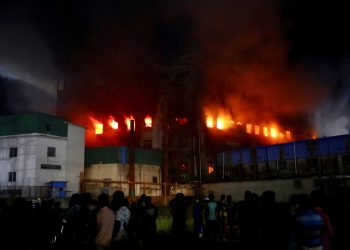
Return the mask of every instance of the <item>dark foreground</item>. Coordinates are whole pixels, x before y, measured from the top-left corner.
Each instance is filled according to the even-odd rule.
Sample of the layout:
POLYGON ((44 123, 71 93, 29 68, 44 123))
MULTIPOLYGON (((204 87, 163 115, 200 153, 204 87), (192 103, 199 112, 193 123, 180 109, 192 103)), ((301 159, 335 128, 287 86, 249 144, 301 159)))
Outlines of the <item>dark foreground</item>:
POLYGON ((155 240, 146 244, 143 244, 135 241, 130 243, 132 249, 151 249, 149 248, 158 249, 175 249, 184 250, 190 248, 194 248, 195 250, 204 249, 218 249, 223 250, 227 249, 236 250, 240 250, 240 242, 236 240, 237 241, 209 241, 202 239, 197 239, 190 234, 185 236, 186 237, 177 238, 169 234, 158 234, 155 240))

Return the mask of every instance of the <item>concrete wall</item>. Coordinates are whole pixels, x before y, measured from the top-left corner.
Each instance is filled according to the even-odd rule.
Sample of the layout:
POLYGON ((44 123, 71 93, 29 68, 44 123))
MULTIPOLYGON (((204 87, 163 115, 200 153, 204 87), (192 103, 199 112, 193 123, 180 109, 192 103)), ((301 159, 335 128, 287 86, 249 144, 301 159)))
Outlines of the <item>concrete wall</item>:
MULTIPOLYGON (((89 192, 96 196, 102 192, 106 192, 110 195, 114 193, 115 190, 122 190, 127 197, 129 194, 129 164, 122 164, 114 163, 112 164, 94 164, 85 168, 84 175, 84 183, 85 191, 89 192)), ((155 165, 135 164, 135 196, 139 196, 144 193, 150 196, 161 196, 161 173, 160 166, 155 165)))
POLYGON ((29 136, 4 136, 0 138, 0 186, 7 186, 30 185, 36 185, 36 149, 38 142, 35 136, 27 135, 29 136), (8 182, 8 172, 16 172, 16 182, 8 182), (17 147, 17 157, 9 157, 10 148, 12 147, 17 147))
POLYGON ((66 190, 71 191, 70 194, 80 191, 80 176, 84 171, 84 165, 85 135, 85 129, 82 127, 74 125, 69 123, 68 126, 68 131, 66 148, 66 158, 65 179, 62 180, 67 181, 67 186, 66 190))
POLYGON ((233 182, 228 182, 207 184, 203 184, 201 188, 202 195, 206 197, 209 193, 213 192, 215 196, 215 199, 219 199, 221 194, 231 195, 234 201, 238 201, 243 200, 245 191, 248 190, 259 195, 260 196, 263 192, 267 190, 271 190, 275 191, 276 195, 276 200, 280 202, 288 202, 292 194, 307 193, 317 188, 315 185, 315 178, 305 178, 301 179, 294 179, 272 180, 251 181, 233 182))
POLYGON ((80 184, 80 175, 84 170, 84 151, 85 137, 84 128, 69 124, 68 129, 68 136, 67 138, 43 134, 33 134, 6 136, 0 137, 0 186, 46 186, 49 181, 67 181, 67 191, 71 191, 68 195, 74 192, 79 192, 80 184), (16 172, 16 182, 8 182, 8 172, 16 172), (53 157, 47 157, 47 147, 54 147, 56 155, 53 157), (42 169, 41 164, 55 165, 60 166, 60 169, 42 169), (10 147, 17 147, 17 157, 9 157, 10 147))

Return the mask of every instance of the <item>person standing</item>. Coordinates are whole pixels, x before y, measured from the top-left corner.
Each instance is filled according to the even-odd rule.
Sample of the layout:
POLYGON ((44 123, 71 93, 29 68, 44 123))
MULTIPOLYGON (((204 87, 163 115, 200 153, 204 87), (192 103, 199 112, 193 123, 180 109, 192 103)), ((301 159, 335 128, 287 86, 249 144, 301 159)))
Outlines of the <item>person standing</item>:
POLYGON ((209 241, 217 241, 218 239, 218 216, 217 203, 214 199, 214 194, 212 193, 208 195, 209 199, 209 200, 206 205, 205 210, 206 226, 205 224, 204 238, 209 241))
POLYGON ((172 234, 175 238, 176 239, 180 239, 180 240, 184 239, 185 236, 187 236, 187 210, 189 206, 189 201, 184 197, 186 196, 182 193, 177 193, 174 199, 171 200, 169 204, 170 206, 171 214, 173 219, 172 220, 171 230, 172 234))
POLYGON ((193 219, 194 223, 193 224, 193 228, 195 235, 196 238, 202 238, 203 234, 203 227, 204 229, 203 220, 203 206, 200 202, 199 199, 196 199, 192 209, 193 215, 193 219))
POLYGON ((299 198, 298 203, 298 210, 295 219, 295 229, 296 241, 299 249, 316 250, 323 250, 322 239, 322 231, 324 227, 324 222, 320 214, 312 209, 312 205, 310 196, 306 194, 302 194, 297 198, 299 198))
POLYGON ((105 193, 101 193, 98 197, 98 198, 99 209, 96 216, 97 222, 97 234, 95 238, 96 248, 98 250, 109 250, 111 247, 112 238, 114 225, 116 218, 114 211, 109 207, 109 196, 105 193))

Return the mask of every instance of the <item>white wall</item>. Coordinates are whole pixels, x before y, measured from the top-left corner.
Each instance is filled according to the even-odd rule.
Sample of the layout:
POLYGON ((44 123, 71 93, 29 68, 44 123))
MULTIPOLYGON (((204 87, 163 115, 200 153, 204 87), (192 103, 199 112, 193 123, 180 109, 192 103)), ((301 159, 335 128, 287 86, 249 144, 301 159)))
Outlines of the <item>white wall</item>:
POLYGON ((25 136, 6 136, 0 137, 0 186, 7 186, 30 185, 35 185, 36 169, 36 152, 37 142, 36 137, 31 135, 25 136), (16 172, 16 182, 8 182, 8 172, 16 172), (17 157, 10 158, 9 155, 10 147, 17 147, 17 157))
POLYGON ((67 140, 65 138, 54 136, 38 135, 36 138, 37 142, 36 155, 36 167, 37 171, 36 178, 34 185, 41 186, 46 186, 48 182, 53 181, 65 181, 66 156, 65 149, 67 144, 67 140), (57 165, 61 166, 61 169, 42 169, 40 164, 48 164, 57 165), (56 151, 55 157, 47 157, 47 147, 54 147, 56 151))
POLYGON ((5 136, 0 137, 0 186, 46 186, 49 181, 67 181, 67 191, 71 191, 68 195, 80 191, 80 175, 84 170, 85 129, 79 126, 68 124, 68 134, 67 138, 50 135, 36 134, 5 136), (61 165, 61 169, 42 169, 41 164, 61 165), (55 157, 47 157, 47 147, 53 147, 57 150, 55 157), (8 172, 16 172, 16 182, 8 182, 8 172), (17 147, 17 157, 9 158, 10 147, 17 147))
POLYGON ((68 123, 68 138, 66 146, 66 160, 65 179, 67 182, 67 186, 66 191, 70 191, 69 195, 76 192, 80 192, 80 176, 84 171, 84 162, 85 140, 85 128, 68 123))

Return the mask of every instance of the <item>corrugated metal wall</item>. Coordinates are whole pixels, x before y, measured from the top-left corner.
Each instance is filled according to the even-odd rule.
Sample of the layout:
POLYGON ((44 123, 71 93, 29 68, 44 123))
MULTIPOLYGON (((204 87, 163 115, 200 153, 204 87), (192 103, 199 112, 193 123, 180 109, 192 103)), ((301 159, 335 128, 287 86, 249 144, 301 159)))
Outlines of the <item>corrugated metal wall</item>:
POLYGON ((334 155, 340 155, 350 153, 349 139, 350 135, 342 135, 340 136, 328 137, 316 139, 299 141, 281 144, 272 145, 247 148, 235 149, 217 154, 217 166, 223 166, 222 158, 228 159, 225 163, 226 165, 233 166, 241 164, 248 164, 261 163, 270 161, 302 159, 334 155))

